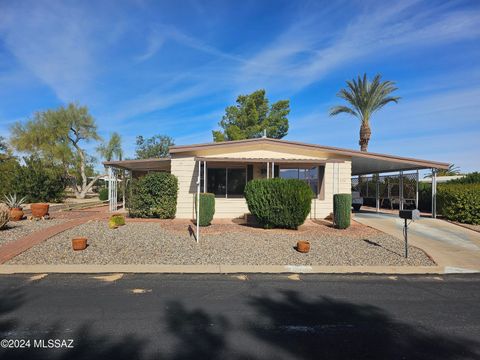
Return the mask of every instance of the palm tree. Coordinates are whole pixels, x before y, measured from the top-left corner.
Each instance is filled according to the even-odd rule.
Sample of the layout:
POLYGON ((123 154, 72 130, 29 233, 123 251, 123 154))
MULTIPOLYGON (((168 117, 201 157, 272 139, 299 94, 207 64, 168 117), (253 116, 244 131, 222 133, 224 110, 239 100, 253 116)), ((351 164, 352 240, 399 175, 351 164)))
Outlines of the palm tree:
POLYGON ((369 82, 365 73, 362 79, 359 75, 357 80, 353 79, 347 82, 347 88, 343 88, 338 92, 337 96, 348 102, 352 106, 336 106, 330 109, 330 117, 342 113, 346 113, 357 117, 361 122, 359 143, 361 151, 367 151, 369 142, 371 137, 370 120, 372 115, 377 111, 390 102, 397 102, 401 98, 389 95, 396 90, 395 83, 391 81, 381 81, 381 75, 376 74, 372 82, 369 82))
MULTIPOLYGON (((451 176, 460 175, 461 173, 460 168, 454 164, 450 164, 448 168, 449 169, 439 169, 436 171, 436 175, 439 176, 451 176)), ((427 178, 431 178, 432 177, 432 173, 430 172, 429 174, 425 176, 427 178)))
POLYGON ((117 132, 113 132, 108 143, 104 143, 96 148, 98 153, 108 161, 110 161, 116 157, 118 160, 122 160, 123 155, 123 151, 121 145, 121 137, 117 132))

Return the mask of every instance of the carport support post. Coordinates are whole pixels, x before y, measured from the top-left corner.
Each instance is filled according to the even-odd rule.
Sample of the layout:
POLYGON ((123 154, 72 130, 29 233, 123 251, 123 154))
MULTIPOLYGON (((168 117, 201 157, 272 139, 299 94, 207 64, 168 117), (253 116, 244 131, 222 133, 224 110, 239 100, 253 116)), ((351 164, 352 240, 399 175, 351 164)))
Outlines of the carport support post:
POLYGON ((436 218, 436 202, 437 184, 437 178, 436 169, 432 168, 432 218, 436 218))
POLYGON ((380 206, 379 193, 379 181, 380 177, 378 173, 377 172, 376 185, 376 211, 378 214, 380 206))
POLYGON ((399 199, 400 201, 399 206, 399 210, 403 210, 404 195, 403 180, 403 171, 399 171, 399 199))
POLYGON ((416 209, 420 208, 419 207, 419 170, 417 170, 416 173, 416 209))
POLYGON ((208 162, 204 161, 204 176, 203 187, 205 194, 207 191, 207 163, 208 162))
POLYGON ((198 170, 197 189, 196 208, 196 218, 197 222, 196 227, 196 241, 198 244, 200 236, 199 232, 199 228, 200 208, 200 184, 201 176, 200 178, 201 170, 201 161, 198 161, 198 170))

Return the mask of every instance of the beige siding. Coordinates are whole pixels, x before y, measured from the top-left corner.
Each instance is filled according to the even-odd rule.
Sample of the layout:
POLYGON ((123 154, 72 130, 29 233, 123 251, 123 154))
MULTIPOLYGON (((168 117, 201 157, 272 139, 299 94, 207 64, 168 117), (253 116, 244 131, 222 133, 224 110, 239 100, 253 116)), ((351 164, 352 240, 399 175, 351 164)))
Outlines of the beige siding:
POLYGON ((175 156, 171 162, 171 173, 178 178, 179 191, 178 192, 176 218, 186 218, 190 219, 194 218, 194 195, 196 191, 196 182, 198 174, 196 164, 193 156, 175 156))
MULTIPOLYGON (((194 196, 196 192, 197 168, 194 158, 196 154, 180 155, 173 154, 171 164, 171 173, 178 177, 179 187, 177 206, 177 218, 186 218, 190 219, 194 218, 194 196)), ((351 189, 351 160, 344 158, 344 162, 338 163, 327 163, 325 167, 325 200, 316 200, 312 201, 310 218, 324 218, 332 212, 333 208, 333 196, 334 192, 343 193, 350 193, 351 189)), ((216 204, 215 218, 235 218, 243 215, 249 211, 244 198, 223 198, 217 197, 216 204)), ((257 150, 251 150, 235 153, 224 153, 223 156, 234 157, 248 157, 257 158, 261 157, 278 158, 322 158, 323 154, 315 154, 311 153, 305 154, 296 152, 283 152, 267 149, 261 149, 257 150)), ((260 177, 260 164, 254 164, 254 177, 260 177)), ((212 155, 213 156, 219 156, 223 154, 204 154, 202 156, 212 155)))
POLYGON ((333 193, 351 193, 351 161, 346 161, 342 163, 327 163, 325 167, 325 180, 324 185, 325 195, 324 200, 313 200, 311 210, 309 217, 312 218, 322 219, 328 216, 333 210, 333 193))

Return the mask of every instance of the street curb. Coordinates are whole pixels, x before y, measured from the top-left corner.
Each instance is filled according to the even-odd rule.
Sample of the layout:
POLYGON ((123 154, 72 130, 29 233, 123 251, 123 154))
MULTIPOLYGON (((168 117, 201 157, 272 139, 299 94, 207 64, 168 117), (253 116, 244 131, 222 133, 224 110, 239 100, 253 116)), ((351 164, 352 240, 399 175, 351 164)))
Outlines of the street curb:
POLYGON ((325 274, 386 274, 390 275, 415 274, 443 274, 466 273, 478 273, 480 269, 468 269, 457 267, 423 266, 310 266, 288 265, 265 265, 261 266, 249 265, 159 265, 155 264, 135 265, 72 265, 0 265, 0 274, 41 273, 160 273, 171 274, 175 273, 190 274, 220 274, 243 273, 267 273, 271 274, 282 273, 325 274))

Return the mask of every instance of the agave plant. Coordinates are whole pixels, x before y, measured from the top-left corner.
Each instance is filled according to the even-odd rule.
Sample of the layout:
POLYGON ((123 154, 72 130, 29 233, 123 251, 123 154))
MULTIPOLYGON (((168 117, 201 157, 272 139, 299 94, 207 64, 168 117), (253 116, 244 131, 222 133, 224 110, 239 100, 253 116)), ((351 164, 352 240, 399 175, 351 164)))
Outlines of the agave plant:
POLYGON ((5 195, 5 203, 8 207, 12 209, 17 208, 22 208, 26 201, 26 197, 19 198, 19 196, 17 199, 17 195, 16 193, 14 194, 5 195))

